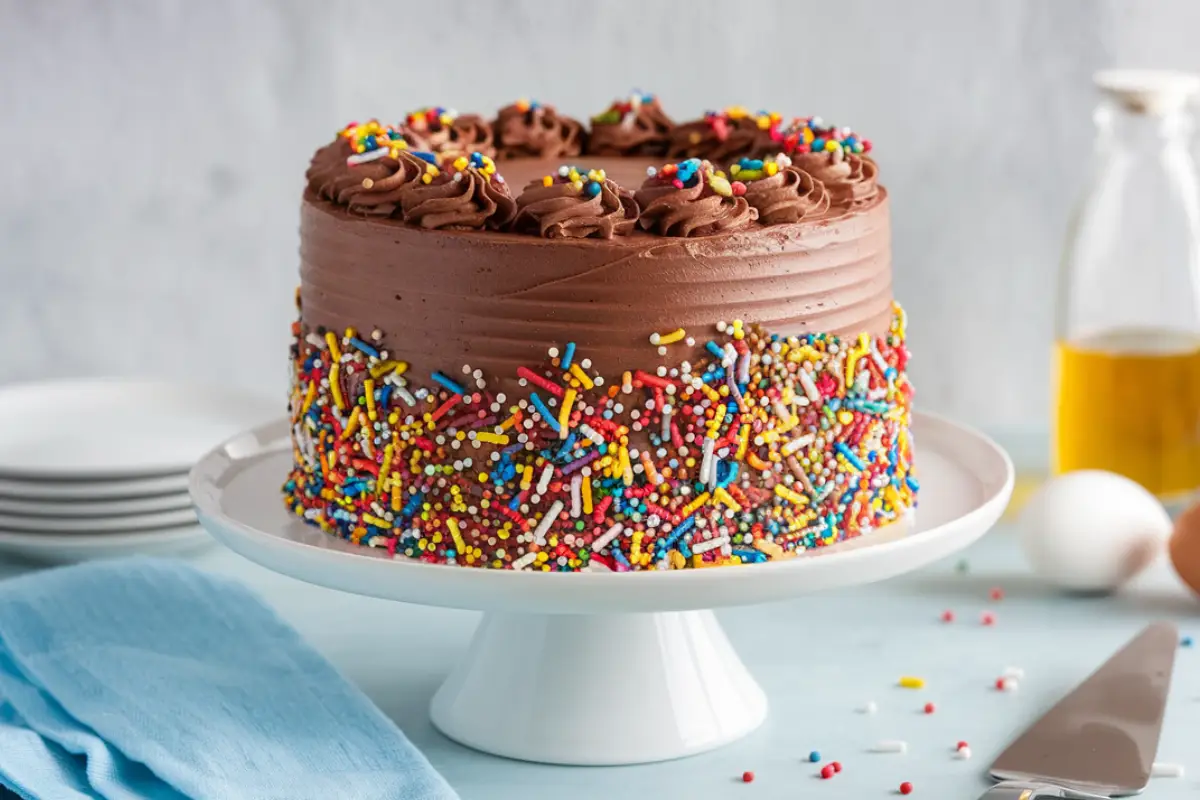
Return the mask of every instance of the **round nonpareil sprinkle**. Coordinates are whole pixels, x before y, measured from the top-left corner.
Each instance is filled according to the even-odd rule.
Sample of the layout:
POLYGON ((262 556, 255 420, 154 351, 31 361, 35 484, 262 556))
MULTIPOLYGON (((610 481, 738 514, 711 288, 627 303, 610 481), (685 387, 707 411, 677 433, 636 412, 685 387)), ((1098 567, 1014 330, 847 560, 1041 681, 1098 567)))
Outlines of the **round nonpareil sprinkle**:
POLYGON ((914 788, 912 783, 907 781, 900 784, 899 789, 900 794, 904 795, 908 795, 913 792, 914 788))

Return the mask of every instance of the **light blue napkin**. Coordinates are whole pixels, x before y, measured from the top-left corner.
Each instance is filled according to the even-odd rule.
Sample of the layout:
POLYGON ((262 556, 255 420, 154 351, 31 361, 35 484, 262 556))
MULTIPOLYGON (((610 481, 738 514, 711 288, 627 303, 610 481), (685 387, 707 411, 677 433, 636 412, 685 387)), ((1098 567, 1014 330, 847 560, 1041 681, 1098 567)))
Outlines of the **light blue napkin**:
POLYGON ((391 721, 246 588, 176 562, 139 558, 68 567, 0 582, 0 783, 23 797, 51 800, 159 800, 306 800, 444 800, 456 795, 391 721))

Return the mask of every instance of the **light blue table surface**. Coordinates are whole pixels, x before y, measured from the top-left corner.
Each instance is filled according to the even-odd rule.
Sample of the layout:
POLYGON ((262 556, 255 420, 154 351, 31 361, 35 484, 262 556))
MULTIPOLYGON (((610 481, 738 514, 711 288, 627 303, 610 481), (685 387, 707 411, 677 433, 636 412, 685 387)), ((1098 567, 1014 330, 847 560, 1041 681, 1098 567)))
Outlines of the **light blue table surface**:
MULTIPOLYGON (((464 798, 607 800, 614 798, 831 798, 861 800, 894 796, 902 780, 914 783, 914 797, 973 800, 985 790, 984 768, 1008 741, 1151 620, 1168 619, 1200 638, 1200 603, 1189 596, 1163 562, 1116 596, 1105 598, 1062 597, 1038 583, 1025 571, 1013 535, 1002 526, 962 555, 971 566, 967 574, 957 573, 955 557, 916 574, 881 584, 807 596, 793 602, 721 612, 729 636, 770 697, 770 718, 758 732, 726 748, 681 761, 625 768, 563 768, 514 762, 474 752, 445 739, 431 727, 426 710, 438 683, 464 651, 478 616, 473 613, 388 603, 319 588, 265 571, 228 551, 215 548, 193 558, 198 565, 237 577, 254 587, 401 726, 464 798), (823 782, 806 756, 813 750, 844 765, 842 774, 823 782), (1008 667, 1022 667, 1027 674, 1017 693, 996 692, 993 681, 1008 667), (879 740, 906 740, 907 755, 873 754, 868 750, 879 740), (928 688, 916 692, 895 687, 899 675, 925 677, 928 688), (968 740, 975 756, 967 762, 953 759, 954 743, 968 740), (983 610, 995 611, 995 626, 980 625, 983 610), (958 620, 948 625, 939 619, 946 608, 955 611, 958 620), (876 715, 857 713, 868 700, 878 704, 876 715), (1004 589, 1003 601, 988 598, 993 586, 1004 589), (749 786, 739 780, 746 769, 757 775, 749 786), (921 711, 926 701, 937 704, 932 716, 921 711)), ((1159 760, 1185 765, 1184 779, 1155 779, 1145 796, 1154 800, 1198 797, 1200 786, 1200 648, 1180 649, 1159 760)), ((623 675, 581 683, 581 691, 603 691, 621 704, 623 675)), ((545 697, 545 702, 571 714, 571 697, 545 697)), ((7 563, 0 575, 24 569, 7 563)))

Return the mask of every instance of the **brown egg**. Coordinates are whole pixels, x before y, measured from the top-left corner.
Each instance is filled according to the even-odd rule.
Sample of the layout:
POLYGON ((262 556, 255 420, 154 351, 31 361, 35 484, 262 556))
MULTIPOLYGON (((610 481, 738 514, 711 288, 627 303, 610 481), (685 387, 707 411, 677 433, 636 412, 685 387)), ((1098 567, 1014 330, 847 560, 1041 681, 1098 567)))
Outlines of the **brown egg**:
POLYGON ((1193 590, 1196 594, 1200 596, 1200 502, 1196 502, 1180 515, 1176 521, 1172 535, 1169 541, 1169 552, 1172 563, 1181 580, 1193 590))

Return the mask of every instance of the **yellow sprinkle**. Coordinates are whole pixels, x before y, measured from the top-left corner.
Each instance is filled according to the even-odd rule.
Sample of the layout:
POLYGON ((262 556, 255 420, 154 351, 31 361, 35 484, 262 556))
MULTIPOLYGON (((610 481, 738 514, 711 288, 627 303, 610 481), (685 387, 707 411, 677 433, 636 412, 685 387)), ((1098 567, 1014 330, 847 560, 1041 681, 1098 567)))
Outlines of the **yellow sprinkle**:
POLYGON ((569 421, 571 410, 577 394, 575 389, 571 388, 567 388, 564 392, 564 394, 558 417, 558 421, 560 426, 560 439, 566 439, 569 434, 569 421))
POLYGON ((374 526, 384 528, 389 528, 391 527, 390 523, 383 519, 367 513, 362 513, 362 520, 374 526))
POLYGON ((375 420, 377 417, 374 392, 375 392, 375 385, 373 380, 369 379, 364 381, 363 390, 366 403, 368 419, 375 420))
POLYGON ((335 335, 331 332, 327 331, 325 337, 332 360, 335 364, 341 360, 341 352, 335 335))
POLYGON ((582 385, 584 389, 589 390, 594 389, 594 382, 588 374, 582 369, 578 363, 573 362, 569 369, 570 374, 574 376, 582 385))
POLYGON ((669 345, 680 341, 685 338, 686 332, 682 327, 665 334, 655 334, 651 336, 651 343, 657 345, 669 345))
POLYGON ((854 419, 854 416, 852 412, 845 410, 838 411, 837 417, 838 421, 844 425, 848 425, 852 423, 854 419))
POLYGON ((456 170, 464 170, 469 164, 468 158, 460 156, 460 157, 454 160, 453 165, 456 170))
POLYGON ((315 398, 316 390, 316 381, 309 382, 305 397, 301 409, 301 415, 307 414, 315 398))
POLYGON ((628 371, 623 373, 622 380, 622 390, 627 391, 632 389, 632 372, 628 371))
POLYGON ((329 379, 331 392, 338 410, 345 410, 345 404, 340 385, 339 372, 339 364, 335 362, 330 368, 329 379))
POLYGON ((620 449, 620 473, 623 483, 627 486, 631 486, 633 482, 633 474, 628 450, 624 445, 620 449))
POLYGON ((388 443, 385 447, 382 463, 379 474, 379 484, 381 489, 385 489, 390 478, 391 465, 394 454, 394 441, 388 443))
POLYGON ((809 501, 807 497, 794 491, 782 484, 776 484, 774 488, 774 493, 778 496, 796 505, 801 506, 807 505, 809 501))
POLYGON ((642 540, 644 536, 644 532, 640 530, 635 530, 632 537, 630 552, 630 560, 635 562, 640 560, 642 540))
POLYGON ((370 368, 370 373, 373 379, 377 379, 390 373, 398 375, 404 374, 408 368, 408 362, 388 360, 375 365, 370 368))
POLYGON ((509 436, 505 435, 488 432, 480 432, 476 434, 476 439, 483 442, 501 445, 507 445, 510 441, 509 436))
POLYGON ((527 491, 531 488, 534 470, 533 465, 526 465, 520 484, 520 488, 524 491, 527 491))
POLYGON ((401 498, 401 487, 398 480, 393 480, 392 482, 390 502, 392 510, 397 513, 401 511, 402 507, 401 498))
POLYGON ((520 421, 520 413, 515 413, 502 422, 499 426, 501 430, 507 430, 511 428, 520 421))
POLYGON ((731 197, 733 193, 730 182, 725 178, 718 175, 713 175, 709 180, 710 187, 719 195, 725 197, 731 197))
POLYGON ((672 569, 684 569, 686 566, 686 559, 678 550, 672 549, 668 554, 668 560, 672 569))
POLYGON ((738 447, 735 453, 735 459, 742 462, 745 458, 749 441, 749 436, 751 428, 749 424, 743 424, 739 433, 739 442, 738 447))
POLYGON ((545 187, 551 187, 554 181, 552 175, 544 175, 542 181, 542 185, 545 187))
POLYGON ((591 514, 593 510, 592 483, 590 476, 582 478, 581 487, 581 496, 583 512, 586 514, 591 514))
POLYGON ((452 517, 447 517, 446 522, 458 552, 461 553, 466 550, 466 546, 459 529, 457 520, 452 517))
POLYGON ((925 687, 925 681, 923 678, 911 676, 903 676, 898 680, 898 685, 902 688, 917 689, 921 689, 925 687))
POLYGON ((721 396, 715 389, 707 384, 701 383, 700 389, 705 396, 713 403, 721 403, 721 396))
POLYGON ((361 408, 356 407, 350 416, 346 426, 343 430, 340 438, 344 441, 350 438, 357 430, 361 422, 362 411, 361 408))
POLYGON ((774 176, 778 171, 779 167, 778 163, 773 161, 769 161, 764 164, 765 171, 768 176, 774 176))
POLYGON ((656 469, 650 454, 646 451, 640 452, 640 459, 643 466, 644 472, 648 479, 651 485, 656 485, 661 482, 661 478, 656 469))
POLYGON ((713 494, 716 500, 735 512, 741 511, 743 507, 729 494, 725 488, 721 487, 714 488, 713 494))
POLYGON ((771 468, 769 464, 765 462, 754 452, 750 452, 746 454, 745 461, 753 468, 760 471, 766 471, 771 468))
POLYGON ((684 507, 681 511, 681 516, 685 517, 689 516, 708 502, 710 498, 709 492, 704 492, 693 499, 693 501, 684 507))
POLYGON ((785 551, 777 544, 771 541, 764 539, 758 539, 754 541, 754 547, 765 554, 772 560, 785 557, 785 551))

